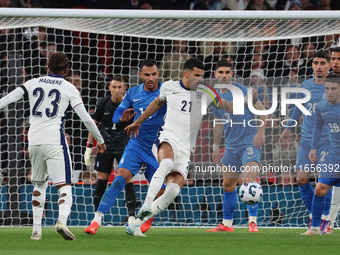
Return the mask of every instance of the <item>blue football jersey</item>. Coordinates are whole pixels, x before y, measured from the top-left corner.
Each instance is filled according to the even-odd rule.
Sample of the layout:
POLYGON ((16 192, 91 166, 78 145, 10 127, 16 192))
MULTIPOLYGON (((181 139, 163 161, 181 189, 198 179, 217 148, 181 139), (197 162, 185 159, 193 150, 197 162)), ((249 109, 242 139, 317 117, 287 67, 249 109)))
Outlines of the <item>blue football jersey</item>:
MULTIPOLYGON (((154 91, 146 91, 143 86, 143 83, 137 86, 129 89, 126 94, 125 97, 119 106, 125 110, 130 108, 134 108, 134 111, 138 113, 135 115, 134 120, 140 117, 140 116, 146 109, 153 100, 159 96, 160 90, 162 83, 159 83, 158 89, 154 91)), ((161 109, 144 121, 139 130, 139 135, 135 138, 130 139, 129 143, 137 143, 141 148, 151 149, 161 127, 164 123, 164 118, 166 111, 166 103, 161 109)))
MULTIPOLYGON (((237 147, 242 147, 246 145, 252 144, 253 139, 257 132, 257 127, 250 127, 247 121, 255 119, 255 115, 250 112, 249 108, 245 104, 244 111, 244 115, 235 115, 226 111, 212 107, 214 117, 223 119, 225 124, 224 125, 225 142, 226 148, 237 147)), ((224 99, 230 102, 233 102, 233 96, 230 90, 225 93, 221 93, 219 88, 217 91, 222 99, 224 99)), ((232 83, 236 86, 241 89, 245 97, 247 94, 247 87, 237 83, 232 83)), ((257 122, 252 123, 253 126, 260 124, 257 122)))
MULTIPOLYGON (((303 105, 307 108, 307 110, 313 115, 305 115, 304 118, 303 123, 301 127, 301 133, 302 135, 301 140, 304 140, 304 142, 308 142, 308 144, 311 144, 313 128, 314 128, 315 118, 315 112, 316 106, 324 97, 325 99, 325 88, 323 84, 319 85, 314 83, 314 78, 302 82, 301 87, 302 88, 309 90, 311 94, 311 99, 303 105)), ((327 131, 325 125, 322 130, 322 134, 320 143, 324 143, 328 140, 328 136, 327 131)), ((300 98, 305 96, 303 94, 299 94, 300 98)))
POLYGON ((315 116, 316 120, 315 126, 315 130, 313 134, 313 143, 312 148, 316 148, 315 143, 320 137, 318 130, 326 126, 330 143, 330 150, 334 156, 335 155, 340 156, 340 103, 333 105, 329 104, 327 99, 323 99, 316 107, 316 112, 315 116))

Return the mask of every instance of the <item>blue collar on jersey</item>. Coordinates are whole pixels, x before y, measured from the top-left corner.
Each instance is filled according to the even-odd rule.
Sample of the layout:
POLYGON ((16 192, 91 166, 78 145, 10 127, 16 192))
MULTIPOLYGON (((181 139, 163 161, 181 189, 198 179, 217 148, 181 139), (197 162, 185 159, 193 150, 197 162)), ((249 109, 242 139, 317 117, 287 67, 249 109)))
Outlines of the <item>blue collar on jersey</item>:
POLYGON ((64 77, 60 75, 56 74, 52 73, 54 74, 50 74, 47 76, 58 78, 63 78, 64 80, 64 77))
POLYGON ((182 80, 180 81, 180 85, 183 89, 187 90, 191 90, 187 88, 186 88, 182 82, 182 80))

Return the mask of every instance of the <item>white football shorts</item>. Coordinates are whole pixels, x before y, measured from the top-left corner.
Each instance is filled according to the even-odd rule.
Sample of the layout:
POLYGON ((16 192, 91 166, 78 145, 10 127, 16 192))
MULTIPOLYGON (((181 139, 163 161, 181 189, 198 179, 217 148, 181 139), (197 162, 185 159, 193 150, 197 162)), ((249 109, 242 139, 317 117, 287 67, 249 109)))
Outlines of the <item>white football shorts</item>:
POLYGON ((52 181, 54 185, 59 185, 67 183, 67 184, 71 184, 72 172, 71 159, 69 151, 68 146, 64 145, 34 145, 28 147, 31 162, 32 166, 32 182, 45 182, 49 176, 52 181))
POLYGON ((164 133, 161 133, 159 137, 159 146, 162 142, 166 142, 170 144, 172 148, 174 155, 174 164, 172 169, 171 172, 175 172, 174 171, 178 172, 183 176, 184 180, 187 180, 188 173, 190 160, 190 151, 184 149, 182 145, 178 144, 177 142, 173 140, 168 138, 164 133))

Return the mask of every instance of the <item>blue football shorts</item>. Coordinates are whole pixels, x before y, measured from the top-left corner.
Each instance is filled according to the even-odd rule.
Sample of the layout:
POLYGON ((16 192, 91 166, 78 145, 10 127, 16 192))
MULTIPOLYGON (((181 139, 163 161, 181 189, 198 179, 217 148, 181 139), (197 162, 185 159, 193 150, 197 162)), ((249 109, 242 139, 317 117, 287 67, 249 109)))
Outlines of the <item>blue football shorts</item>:
POLYGON ((262 148, 256 148, 254 144, 250 145, 244 146, 240 148, 227 148, 221 162, 226 166, 230 166, 234 171, 234 169, 239 173, 243 172, 242 171, 242 166, 243 166, 250 162, 254 161, 260 164, 262 148))
POLYGON ((145 165, 146 167, 144 174, 147 180, 150 182, 154 173, 155 173, 159 166, 158 162, 153 154, 151 149, 149 150, 145 150, 144 148, 140 147, 134 143, 132 143, 128 142, 120 161, 118 167, 128 169, 132 174, 134 176, 138 173, 142 165, 145 165))
MULTIPOLYGON (((309 154, 311 150, 311 144, 308 144, 302 141, 300 145, 297 157, 296 165, 296 169, 304 170, 308 172, 309 171, 315 166, 315 163, 312 163, 309 159, 309 154)), ((324 143, 319 146, 317 150, 318 164, 323 164, 325 163, 327 154, 329 150, 329 145, 328 143, 324 143)))

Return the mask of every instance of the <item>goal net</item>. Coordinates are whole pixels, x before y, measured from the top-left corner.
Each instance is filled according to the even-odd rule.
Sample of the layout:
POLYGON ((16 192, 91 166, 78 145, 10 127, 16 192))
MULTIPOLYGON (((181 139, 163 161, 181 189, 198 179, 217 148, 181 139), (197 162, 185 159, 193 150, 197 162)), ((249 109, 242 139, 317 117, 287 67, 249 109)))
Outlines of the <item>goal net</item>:
MULTIPOLYGON (((5 95, 29 79, 46 74, 47 57, 56 52, 64 52, 72 62, 69 80, 79 89, 88 112, 92 113, 99 99, 108 94, 107 85, 113 75, 121 75, 132 88, 141 82, 138 75, 140 63, 146 59, 155 59, 159 65, 160 81, 180 79, 184 62, 191 57, 201 58, 205 65, 204 83, 214 85, 214 66, 220 58, 232 62, 234 73, 234 81, 257 89, 259 98, 266 108, 271 108, 274 88, 299 87, 302 81, 312 77, 311 59, 317 50, 329 51, 331 46, 337 43, 340 24, 338 12, 304 12, 186 11, 67 10, 49 9, 0 9, 0 60, 1 96, 5 95)), ((264 190, 263 200, 259 204, 258 225, 262 227, 278 226, 291 227, 306 227, 308 220, 308 212, 301 199, 296 180, 295 163, 301 135, 300 125, 293 129, 293 135, 288 143, 280 143, 280 135, 293 107, 289 105, 287 116, 282 116, 279 106, 265 130, 266 140, 262 150, 261 169, 258 179, 264 190)), ((191 158, 188 182, 168 209, 155 218, 154 226, 213 226, 222 220, 222 174, 212 160, 212 114, 210 109, 204 118, 198 135, 196 151, 191 158)), ((1 176, 0 225, 24 225, 32 223, 31 197, 33 186, 30 181, 30 168, 27 137, 29 108, 27 101, 23 100, 1 110, 1 176)), ((93 198, 95 186, 95 172, 92 167, 87 169, 82 162, 88 133, 78 117, 69 110, 65 118, 65 127, 72 157, 74 171, 73 200, 72 212, 69 219, 69 225, 84 226, 89 224, 94 215, 93 198)), ((116 203, 104 219, 104 225, 120 226, 126 224, 127 212, 124 199, 124 192, 121 192, 116 203)), ((44 221, 46 225, 55 224, 58 213, 56 187, 48 187, 44 221)), ((138 201, 144 201, 148 186, 140 173, 135 179, 135 187, 138 201)), ((236 225, 246 225, 248 217, 246 206, 239 201, 234 217, 236 225)), ((314 186, 318 175, 313 172, 311 180, 314 186)), ((224 151, 223 141, 219 150, 222 157, 224 151)), ((137 203, 137 210, 142 203, 137 203)))

